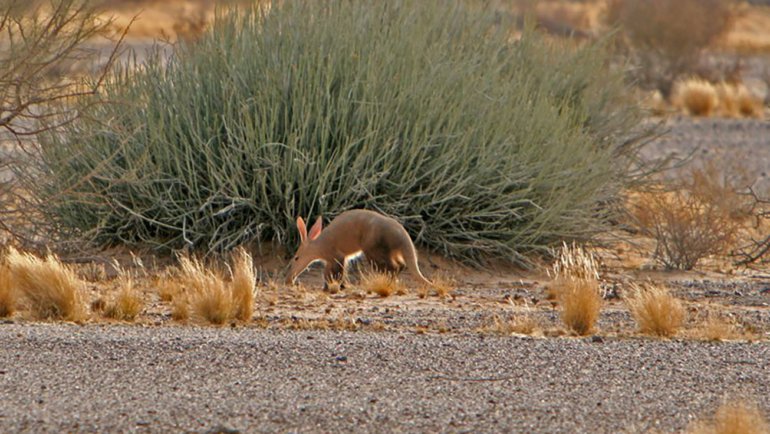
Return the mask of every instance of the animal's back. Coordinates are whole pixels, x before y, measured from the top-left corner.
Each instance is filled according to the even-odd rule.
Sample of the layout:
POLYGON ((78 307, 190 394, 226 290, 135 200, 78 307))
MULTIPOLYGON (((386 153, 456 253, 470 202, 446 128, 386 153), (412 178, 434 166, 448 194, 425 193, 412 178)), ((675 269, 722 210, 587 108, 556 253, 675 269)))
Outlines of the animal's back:
POLYGON ((392 218, 370 210, 357 209, 344 212, 337 216, 321 235, 344 243, 344 250, 349 250, 355 247, 362 250, 383 245, 393 249, 402 247, 404 236, 408 239, 408 235, 399 222, 392 218))

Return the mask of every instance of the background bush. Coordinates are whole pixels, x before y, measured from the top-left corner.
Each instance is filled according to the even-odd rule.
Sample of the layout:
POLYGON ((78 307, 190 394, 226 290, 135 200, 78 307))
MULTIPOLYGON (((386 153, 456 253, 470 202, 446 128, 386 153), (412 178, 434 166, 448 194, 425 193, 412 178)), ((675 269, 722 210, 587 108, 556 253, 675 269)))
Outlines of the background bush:
POLYGON ((474 2, 400 0, 392 1, 288 1, 264 13, 254 9, 220 16, 200 42, 180 45, 171 59, 153 58, 136 69, 119 70, 107 83, 100 98, 116 103, 95 107, 64 134, 44 139, 40 170, 27 180, 52 226, 63 235, 84 237, 99 244, 146 243, 167 248, 191 247, 211 251, 226 250, 248 240, 297 242, 294 217, 324 214, 328 219, 349 208, 364 207, 395 215, 420 244, 454 257, 474 261, 493 253, 521 263, 530 252, 543 252, 562 239, 588 239, 604 228, 621 189, 634 179, 631 171, 638 144, 628 133, 637 122, 636 111, 621 100, 624 84, 620 73, 609 70, 606 51, 601 43, 574 49, 548 43, 530 29, 516 42, 505 16, 474 2))
POLYGON ((608 4, 606 20, 611 25, 619 27, 622 40, 638 65, 635 75, 642 86, 661 90, 664 95, 668 96, 677 77, 684 75, 702 74, 704 67, 702 60, 702 51, 726 35, 733 22, 735 1, 731 0, 611 0, 608 4))

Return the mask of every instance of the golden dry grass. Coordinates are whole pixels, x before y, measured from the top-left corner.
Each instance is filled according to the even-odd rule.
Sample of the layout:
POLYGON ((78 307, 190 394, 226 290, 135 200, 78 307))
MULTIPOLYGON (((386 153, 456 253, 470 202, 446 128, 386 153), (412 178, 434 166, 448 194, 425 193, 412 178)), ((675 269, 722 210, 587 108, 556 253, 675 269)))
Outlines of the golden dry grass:
POLYGON ((456 281, 452 278, 448 276, 441 274, 437 274, 433 276, 432 284, 433 283, 432 287, 438 297, 443 298, 452 295, 457 285, 456 281))
POLYGON ((589 252, 576 244, 568 245, 564 242, 557 255, 557 258, 548 274, 554 279, 563 278, 588 279, 599 280, 598 265, 596 258, 589 252))
POLYGON ((367 270, 361 273, 361 277, 359 285, 366 292, 376 294, 381 297, 385 298, 395 294, 404 293, 405 289, 398 279, 393 274, 379 272, 374 270, 367 270))
POLYGON ((136 288, 130 276, 125 276, 121 278, 121 288, 104 310, 104 314, 106 317, 123 321, 132 321, 140 314, 144 307, 144 301, 141 293, 136 288))
POLYGON ((705 80, 697 78, 687 78, 689 79, 679 80, 674 84, 672 94, 672 105, 683 110, 687 113, 694 116, 709 116, 715 113, 719 103, 719 96, 717 90, 714 85, 705 80))
POLYGON ((29 253, 22 253, 10 247, 7 257, 7 262, 13 284, 27 300, 31 312, 34 317, 40 319, 62 319, 70 321, 83 321, 86 317, 86 310, 83 293, 84 284, 78 277, 75 271, 62 263, 54 256, 50 254, 43 260, 29 253))
POLYGON ((722 82, 716 85, 720 114, 727 117, 761 117, 764 112, 763 102, 762 99, 752 94, 745 85, 722 82))
POLYGON ((231 268, 232 280, 229 282, 224 279, 222 271, 208 268, 198 260, 185 257, 180 258, 179 274, 170 281, 163 284, 167 293, 172 294, 172 318, 179 320, 186 320, 189 316, 201 322, 206 322, 217 325, 221 325, 232 319, 238 319, 244 321, 249 321, 253 315, 256 281, 252 258, 244 249, 238 249, 233 256, 233 264, 231 268))
POLYGON ((735 319, 729 317, 724 314, 712 311, 698 321, 693 328, 687 331, 687 336, 693 339, 706 341, 717 342, 732 340, 746 340, 750 341, 757 338, 754 328, 750 325, 742 324, 735 319))
POLYGON ((10 269, 5 265, 0 263, 0 317, 9 317, 16 311, 16 295, 12 283, 10 269))
POLYGON ((543 332, 538 321, 530 315, 526 314, 520 314, 512 317, 504 318, 499 315, 494 315, 489 323, 476 330, 479 332, 507 336, 516 334, 523 335, 531 335, 543 332))
POLYGON ((629 295, 625 297, 626 304, 639 327, 640 332, 645 334, 662 337, 670 337, 676 335, 684 320, 685 312, 682 304, 678 299, 671 295, 669 289, 663 286, 649 284, 644 286, 632 285, 629 295))
MULTIPOLYGON (((218 325, 222 325, 230 319, 234 311, 234 304, 230 289, 220 274, 206 268, 200 260, 183 257, 180 260, 180 269, 182 273, 182 278, 187 290, 186 294, 192 316, 196 319, 218 325)), ((180 304, 184 301, 180 299, 180 304)))
POLYGON ((561 249, 553 266, 549 273, 553 279, 547 291, 558 300, 561 307, 561 319, 568 328, 580 335, 585 335, 591 333, 599 316, 602 304, 602 298, 599 283, 598 265, 595 257, 581 247, 574 244, 570 246, 564 244, 561 249))
POLYGON ((234 317, 242 321, 249 321, 253 316, 256 285, 256 277, 254 269, 252 256, 243 248, 238 248, 233 256, 231 291, 235 310, 234 317))
POLYGON ((559 278, 552 283, 554 289, 557 295, 557 299, 561 307, 561 318, 563 323, 571 330, 580 335, 586 335, 591 333, 599 316, 602 304, 602 299, 598 281, 593 279, 563 278, 559 278))
POLYGON ((725 400, 716 411, 714 415, 710 420, 702 421, 698 421, 688 428, 687 432, 690 434, 766 434, 770 433, 770 425, 757 404, 739 399, 725 400))
POLYGON ((187 321, 190 317, 190 303, 187 296, 183 294, 179 294, 173 298, 171 302, 172 306, 171 314, 171 318, 176 321, 187 321))

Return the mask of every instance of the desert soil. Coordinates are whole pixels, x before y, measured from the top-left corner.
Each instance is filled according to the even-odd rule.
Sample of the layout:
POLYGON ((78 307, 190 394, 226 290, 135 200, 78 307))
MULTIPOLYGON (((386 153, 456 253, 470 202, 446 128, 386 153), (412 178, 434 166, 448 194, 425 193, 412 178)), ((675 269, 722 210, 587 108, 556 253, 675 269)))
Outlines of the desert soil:
MULTIPOLYGON (((0 432, 218 432, 442 431, 455 432, 616 432, 677 431, 710 412, 728 395, 754 397, 767 415, 770 410, 770 319, 770 269, 735 269, 712 263, 693 273, 660 272, 640 248, 625 247, 603 253, 603 286, 608 294, 595 336, 571 338, 560 325, 559 312, 547 296, 546 274, 502 269, 469 270, 426 255, 422 260, 427 275, 445 274, 456 278, 457 289, 443 296, 413 292, 383 298, 354 289, 332 294, 321 292, 318 268, 303 274, 306 287, 262 289, 258 295, 254 322, 219 328, 182 325, 170 319, 168 303, 160 302, 152 275, 137 281, 151 303, 135 326, 92 321, 84 325, 37 323, 18 315, 0 326, 0 432), (667 283, 685 303, 689 319, 680 337, 672 340, 641 339, 619 295, 629 282, 645 279, 667 283), (731 342, 711 343, 693 339, 698 320, 715 313, 732 320, 739 332, 731 342), (513 319, 524 315, 537 319, 537 331, 532 336, 500 336, 494 319, 513 319)), ((755 120, 707 120, 669 119, 670 133, 650 147, 651 155, 674 151, 684 155, 698 146, 695 158, 745 153, 747 162, 765 181, 770 167, 770 136, 767 122, 755 120)), ((91 299, 102 298, 111 286, 93 282, 89 287, 91 299)), ((104 278, 104 270, 91 266, 96 281, 104 278)))

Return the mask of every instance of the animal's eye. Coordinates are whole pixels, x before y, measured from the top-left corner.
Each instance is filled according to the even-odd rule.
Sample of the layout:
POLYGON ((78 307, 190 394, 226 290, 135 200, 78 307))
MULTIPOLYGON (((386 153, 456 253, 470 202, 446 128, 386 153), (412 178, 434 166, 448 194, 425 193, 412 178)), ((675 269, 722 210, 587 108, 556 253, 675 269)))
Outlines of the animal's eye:
POLYGON ((299 257, 297 256, 293 259, 296 261, 298 261, 299 257))

